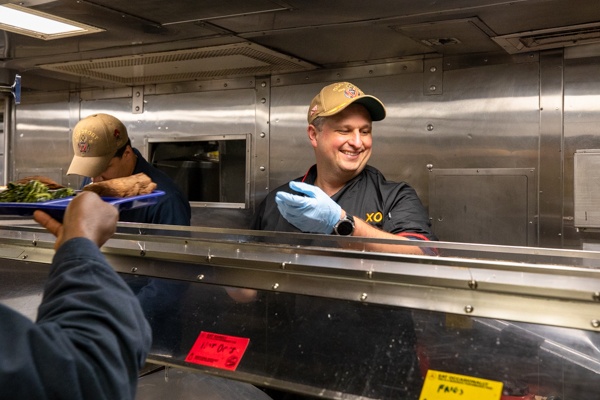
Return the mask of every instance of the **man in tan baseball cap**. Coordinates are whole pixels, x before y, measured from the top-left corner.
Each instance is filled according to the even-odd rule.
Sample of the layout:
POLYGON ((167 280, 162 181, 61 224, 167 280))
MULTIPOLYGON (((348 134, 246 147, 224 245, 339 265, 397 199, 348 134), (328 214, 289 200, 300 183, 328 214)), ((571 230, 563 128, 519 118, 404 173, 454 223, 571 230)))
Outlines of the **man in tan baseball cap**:
POLYGON ((309 141, 315 153, 316 163, 304 175, 272 191, 262 203, 254 217, 253 228, 264 230, 331 234, 377 238, 399 239, 400 244, 382 245, 365 241, 358 245, 365 249, 404 253, 423 254, 431 249, 408 245, 406 240, 437 240, 431 229, 429 217, 414 189, 405 183, 387 181, 381 172, 368 164, 373 144, 372 123, 384 119, 386 115, 385 105, 377 98, 366 94, 354 84, 349 82, 336 82, 323 87, 310 103, 307 115, 308 124, 307 131, 309 141))
MULTIPOLYGON (((376 251, 415 254, 434 254, 434 249, 429 246, 417 246, 412 240, 435 240, 427 214, 414 189, 406 183, 388 181, 380 171, 368 164, 374 139, 373 122, 385 118, 385 107, 379 99, 365 93, 351 82, 338 82, 324 86, 312 100, 307 113, 308 124, 307 131, 309 141, 315 153, 316 163, 303 175, 271 191, 257 209, 251 227, 257 230, 316 233, 314 243, 320 245, 325 242, 322 234, 360 237, 360 240, 333 239, 341 247, 364 251, 376 251), (385 241, 376 241, 372 239, 389 239, 385 241)), ((292 351, 288 358, 299 357, 309 365, 316 365, 321 361, 315 355, 323 354, 339 345, 337 338, 340 332, 339 321, 367 320, 378 312, 361 307, 340 309, 315 297, 308 297, 290 308, 296 311, 292 316, 298 323, 295 327, 300 332, 318 332, 314 337, 302 342, 302 356, 292 351), (332 323, 331 315, 337 316, 332 323)), ((402 391, 394 387, 396 398, 417 398, 421 387, 418 360, 415 353, 414 328, 409 316, 405 319, 397 321, 402 331, 394 348, 394 365, 400 371, 405 371, 401 377, 403 384, 402 391)), ((376 345, 367 344, 358 350, 346 354, 343 366, 319 370, 320 377, 327 381, 336 381, 341 371, 350 371, 349 376, 357 376, 361 374, 360 366, 365 357, 378 350, 376 345)), ((314 372, 300 368, 293 371, 293 379, 300 381, 314 378, 314 372)), ((344 390, 359 395, 365 393, 364 386, 344 383, 344 390)))
POLYGON ((120 221, 157 224, 180 225, 190 226, 191 222, 191 208, 189 202, 175 183, 168 175, 148 162, 137 149, 133 148, 126 128, 122 122, 114 116, 107 114, 97 113, 84 118, 77 123, 73 130, 72 141, 74 156, 67 173, 84 176, 83 185, 93 182, 99 182, 144 173, 157 185, 157 190, 164 191, 165 195, 158 197, 157 203, 147 207, 121 210, 120 221))
MULTIPOLYGON (((73 130, 73 142, 74 156, 67 174, 75 174, 84 176, 83 185, 92 182, 101 182, 143 173, 151 179, 164 194, 156 198, 157 203, 144 207, 121 209, 119 213, 119 221, 149 224, 158 224, 191 226, 191 208, 189 202, 174 181, 164 172, 145 160, 141 153, 133 147, 126 128, 122 122, 112 115, 99 113, 88 116, 79 121, 73 130)), ((185 288, 181 282, 148 278, 130 277, 125 280, 137 296, 149 320, 153 320, 153 326, 169 326, 170 332, 177 332, 177 327, 170 323, 180 310, 179 295, 185 288)))

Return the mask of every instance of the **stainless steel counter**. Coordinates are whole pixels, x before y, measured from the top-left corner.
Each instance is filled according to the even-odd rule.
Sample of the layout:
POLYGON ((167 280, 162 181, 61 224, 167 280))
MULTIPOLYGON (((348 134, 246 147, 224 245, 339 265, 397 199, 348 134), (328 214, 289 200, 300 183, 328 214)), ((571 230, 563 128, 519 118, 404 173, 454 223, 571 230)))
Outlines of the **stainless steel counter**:
MULTIPOLYGON (((205 228, 187 228, 120 223, 118 233, 102 248, 109 261, 137 293, 153 329, 154 340, 150 362, 182 370, 199 372, 269 388, 330 398, 417 399, 427 369, 432 369, 504 382, 505 395, 523 393, 593 400, 600 390, 600 256, 599 252, 435 242, 435 256, 414 256, 341 249, 343 242, 361 243, 362 239, 205 228), (249 340, 235 370, 186 361, 201 332, 249 340)), ((53 237, 28 220, 2 221, 0 227, 1 301, 34 318, 52 251, 53 237)), ((429 246, 433 243, 411 242, 414 246, 429 246)))

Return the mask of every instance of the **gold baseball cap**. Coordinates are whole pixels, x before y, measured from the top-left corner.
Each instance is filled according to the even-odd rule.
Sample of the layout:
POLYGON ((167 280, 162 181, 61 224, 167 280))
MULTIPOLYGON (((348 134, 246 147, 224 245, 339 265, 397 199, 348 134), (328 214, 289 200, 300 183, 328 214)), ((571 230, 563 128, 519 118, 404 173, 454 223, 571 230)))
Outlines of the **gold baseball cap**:
POLYGON ((385 107, 381 101, 375 97, 370 95, 366 95, 356 86, 348 82, 338 82, 324 87, 319 94, 314 97, 310 105, 307 118, 309 125, 316 118, 321 116, 325 117, 335 115, 343 110, 351 104, 356 103, 363 105, 368 111, 371 116, 372 121, 379 121, 384 119, 386 115, 385 107))
POLYGON ((66 175, 74 174, 89 177, 96 177, 106 170, 111 160, 115 155, 116 151, 126 144, 128 140, 127 130, 121 121, 111 115, 105 114, 93 114, 79 121, 73 129, 72 141, 74 152, 74 156, 66 175))

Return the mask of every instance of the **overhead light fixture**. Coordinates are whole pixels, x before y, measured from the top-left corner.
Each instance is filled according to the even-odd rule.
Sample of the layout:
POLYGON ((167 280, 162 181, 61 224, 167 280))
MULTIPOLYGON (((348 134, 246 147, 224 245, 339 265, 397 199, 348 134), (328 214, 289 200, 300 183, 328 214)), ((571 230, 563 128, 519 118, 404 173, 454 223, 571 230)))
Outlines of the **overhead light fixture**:
POLYGON ((41 12, 17 5, 11 4, 0 5, 0 29, 37 38, 45 40, 49 40, 104 31, 103 29, 98 28, 41 12))

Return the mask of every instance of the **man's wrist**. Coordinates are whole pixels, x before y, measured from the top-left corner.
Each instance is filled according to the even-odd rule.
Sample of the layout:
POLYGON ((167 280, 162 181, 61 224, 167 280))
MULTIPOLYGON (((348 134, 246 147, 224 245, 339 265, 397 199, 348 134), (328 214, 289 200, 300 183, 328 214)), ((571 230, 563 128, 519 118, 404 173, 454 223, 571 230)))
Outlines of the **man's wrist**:
POLYGON ((351 236, 355 229, 355 222, 353 216, 347 213, 342 217, 335 225, 332 233, 337 235, 344 236, 351 236))

